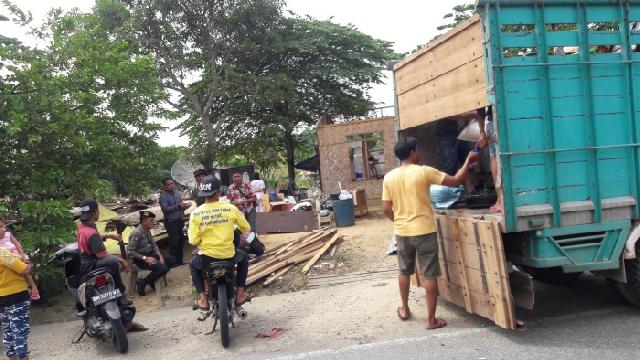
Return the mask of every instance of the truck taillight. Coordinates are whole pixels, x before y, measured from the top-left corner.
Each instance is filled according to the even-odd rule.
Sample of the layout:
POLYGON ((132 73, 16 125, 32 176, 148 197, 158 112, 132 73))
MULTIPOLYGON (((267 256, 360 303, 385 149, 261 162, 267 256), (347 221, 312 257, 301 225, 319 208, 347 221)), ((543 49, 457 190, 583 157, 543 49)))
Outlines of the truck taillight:
POLYGON ((98 288, 102 287, 108 284, 108 280, 107 276, 103 275, 98 275, 100 276, 96 276, 95 281, 95 287, 98 288))

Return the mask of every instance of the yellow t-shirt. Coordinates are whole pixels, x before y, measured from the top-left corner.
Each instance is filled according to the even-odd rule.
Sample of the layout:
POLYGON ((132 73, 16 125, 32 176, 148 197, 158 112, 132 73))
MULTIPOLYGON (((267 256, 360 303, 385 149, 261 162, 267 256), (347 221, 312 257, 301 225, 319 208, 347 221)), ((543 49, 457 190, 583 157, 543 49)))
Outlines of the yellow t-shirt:
POLYGON ((0 296, 6 296, 18 293, 27 290, 28 286, 24 276, 20 274, 27 268, 27 264, 23 262, 20 256, 5 249, 0 249, 0 296))
POLYGON ((234 239, 234 225, 237 225, 240 231, 245 232, 250 231, 250 226, 243 214, 233 205, 226 203, 214 202, 212 203, 205 203, 192 212, 190 216, 188 233, 189 243, 198 247, 201 253, 207 256, 218 259, 228 259, 233 258, 235 254, 234 239))
POLYGON ((384 178, 382 201, 389 201, 393 203, 395 234, 401 236, 417 236, 436 232, 436 228, 429 190, 431 184, 441 185, 446 174, 428 166, 412 165, 403 165, 386 174, 384 178))

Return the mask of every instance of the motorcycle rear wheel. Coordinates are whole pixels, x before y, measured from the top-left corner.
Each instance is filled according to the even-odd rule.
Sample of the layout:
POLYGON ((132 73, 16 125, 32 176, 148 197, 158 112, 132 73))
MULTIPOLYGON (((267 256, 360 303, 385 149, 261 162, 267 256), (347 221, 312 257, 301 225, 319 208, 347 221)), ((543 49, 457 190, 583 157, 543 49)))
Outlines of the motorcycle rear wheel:
POLYGON ((109 318, 110 323, 112 332, 112 340, 116 348, 119 353, 126 353, 128 350, 128 339, 123 325, 121 319, 113 319, 109 318))
POLYGON ((222 346, 226 348, 230 345, 229 329, 229 313, 227 297, 227 293, 226 284, 218 284, 218 318, 220 322, 220 329, 222 346))

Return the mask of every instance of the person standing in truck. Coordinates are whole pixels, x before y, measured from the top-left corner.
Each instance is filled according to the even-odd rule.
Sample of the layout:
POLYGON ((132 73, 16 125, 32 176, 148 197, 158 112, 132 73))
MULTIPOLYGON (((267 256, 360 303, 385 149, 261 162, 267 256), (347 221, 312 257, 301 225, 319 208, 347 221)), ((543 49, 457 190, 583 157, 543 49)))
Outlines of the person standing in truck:
POLYGON ((463 166, 452 176, 431 167, 419 165, 421 161, 417 140, 411 137, 399 140, 394 149, 394 153, 401 162, 401 166, 386 174, 384 178, 382 199, 385 216, 394 223, 394 232, 396 237, 399 272, 398 279, 402 306, 397 308, 397 315, 402 320, 408 320, 411 315, 408 303, 410 284, 410 276, 415 274, 417 257, 420 268, 421 284, 425 287, 427 295, 427 310, 428 314, 427 329, 437 329, 448 325, 444 319, 436 317, 438 290, 437 279, 440 273, 436 227, 434 214, 431 205, 429 190, 431 184, 451 186, 458 186, 467 178, 469 165, 478 158, 479 152, 470 152, 463 166))
POLYGON ((483 108, 477 110, 478 121, 480 128, 480 138, 477 144, 477 146, 482 149, 489 146, 491 171, 494 185, 497 196, 496 203, 490 207, 491 212, 495 212, 498 213, 502 211, 502 198, 500 190, 499 192, 500 181, 499 183, 500 178, 498 170, 497 153, 498 145, 497 138, 498 140, 492 113, 492 108, 490 105, 487 111, 483 108))
MULTIPOLYGON (((436 121, 437 152, 442 163, 442 172, 454 177, 463 162, 466 160, 466 156, 474 147, 472 142, 464 141, 457 138, 470 121, 457 117, 452 117, 436 121)), ((471 179, 467 178, 464 184, 466 193, 469 194, 474 191, 471 179)))

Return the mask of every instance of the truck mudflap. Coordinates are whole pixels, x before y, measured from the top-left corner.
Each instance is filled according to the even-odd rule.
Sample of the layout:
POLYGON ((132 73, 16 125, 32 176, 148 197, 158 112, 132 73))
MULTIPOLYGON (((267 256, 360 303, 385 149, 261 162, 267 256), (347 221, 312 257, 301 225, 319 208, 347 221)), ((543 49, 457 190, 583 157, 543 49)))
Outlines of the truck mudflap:
POLYGON ((502 240, 501 224, 497 221, 469 218, 454 217, 445 215, 436 215, 438 235, 441 275, 438 281, 441 296, 448 301, 466 309, 466 311, 489 319, 502 328, 515 329, 523 324, 515 318, 515 306, 517 301, 518 305, 527 308, 533 308, 533 284, 530 276, 514 269, 506 260, 502 240), (517 296, 513 295, 510 277, 514 282, 514 290, 518 290, 517 296))

